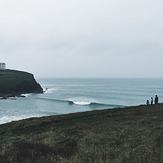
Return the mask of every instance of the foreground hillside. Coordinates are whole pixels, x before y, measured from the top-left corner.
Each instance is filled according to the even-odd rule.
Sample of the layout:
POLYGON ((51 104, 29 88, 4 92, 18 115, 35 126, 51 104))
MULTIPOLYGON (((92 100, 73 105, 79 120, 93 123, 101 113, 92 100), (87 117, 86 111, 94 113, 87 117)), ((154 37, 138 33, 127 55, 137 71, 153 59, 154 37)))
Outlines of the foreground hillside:
POLYGON ((163 162, 163 104, 158 105, 131 107, 122 109, 118 109, 95 111, 63 115, 29 119, 10 123, 4 125, 0 125, 0 163, 18 163, 16 162, 25 163, 51 163, 55 162, 84 163, 117 162, 144 163, 148 162, 150 163, 163 162))

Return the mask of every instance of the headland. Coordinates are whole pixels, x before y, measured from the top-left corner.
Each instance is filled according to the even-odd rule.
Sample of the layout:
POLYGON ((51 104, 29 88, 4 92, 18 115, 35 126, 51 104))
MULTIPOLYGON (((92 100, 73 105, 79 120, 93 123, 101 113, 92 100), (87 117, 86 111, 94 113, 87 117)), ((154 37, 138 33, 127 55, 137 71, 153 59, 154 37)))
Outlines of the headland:
POLYGON ((6 69, 4 70, 0 70, 0 97, 4 98, 16 96, 20 96, 21 94, 30 93, 43 93, 43 89, 41 88, 40 84, 37 83, 33 75, 33 74, 26 72, 15 70, 6 69))

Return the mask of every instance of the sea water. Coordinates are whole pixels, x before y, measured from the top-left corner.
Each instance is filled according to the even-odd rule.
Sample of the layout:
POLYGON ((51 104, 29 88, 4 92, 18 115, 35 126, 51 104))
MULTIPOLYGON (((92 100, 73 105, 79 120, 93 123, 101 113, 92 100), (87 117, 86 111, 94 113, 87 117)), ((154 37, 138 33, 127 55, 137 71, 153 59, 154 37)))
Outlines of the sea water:
POLYGON ((65 114, 70 113, 87 111, 111 108, 109 109, 118 108, 122 108, 126 106, 131 106, 145 104, 147 99, 148 100, 157 94, 159 98, 159 102, 163 101, 163 79, 37 79, 37 82, 40 83, 44 90, 44 94, 25 94, 26 97, 12 98, 0 100, 0 124, 32 117, 38 117, 52 115, 65 114))

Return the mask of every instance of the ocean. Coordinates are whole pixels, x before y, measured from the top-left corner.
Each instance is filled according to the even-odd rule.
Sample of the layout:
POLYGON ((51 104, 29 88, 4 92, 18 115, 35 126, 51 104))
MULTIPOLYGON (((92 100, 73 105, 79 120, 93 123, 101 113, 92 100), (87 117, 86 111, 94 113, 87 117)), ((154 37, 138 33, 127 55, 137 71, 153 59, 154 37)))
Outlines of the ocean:
POLYGON ((146 100, 150 100, 151 97, 155 97, 157 94, 159 98, 159 102, 163 102, 163 79, 126 79, 128 78, 120 79, 115 79, 36 79, 38 83, 40 83, 44 90, 44 94, 25 94, 25 98, 22 97, 5 99, 0 101, 0 124, 32 117, 37 117, 53 115, 65 114, 70 113, 87 111, 104 109, 111 108, 109 109, 118 108, 122 108, 126 106, 133 106, 137 105, 146 104, 146 100))

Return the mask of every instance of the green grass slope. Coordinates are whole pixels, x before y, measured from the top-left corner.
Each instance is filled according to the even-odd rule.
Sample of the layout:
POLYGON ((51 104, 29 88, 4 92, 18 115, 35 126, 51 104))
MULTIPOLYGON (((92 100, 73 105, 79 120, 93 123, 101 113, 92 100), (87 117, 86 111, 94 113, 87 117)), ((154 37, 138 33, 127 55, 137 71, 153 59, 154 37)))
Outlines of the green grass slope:
POLYGON ((158 105, 131 107, 122 109, 104 110, 79 113, 64 115, 28 119, 16 122, 0 125, 0 157, 1 163, 54 163, 58 162, 59 163, 63 162, 68 163, 130 163, 163 163, 163 104, 158 105))

